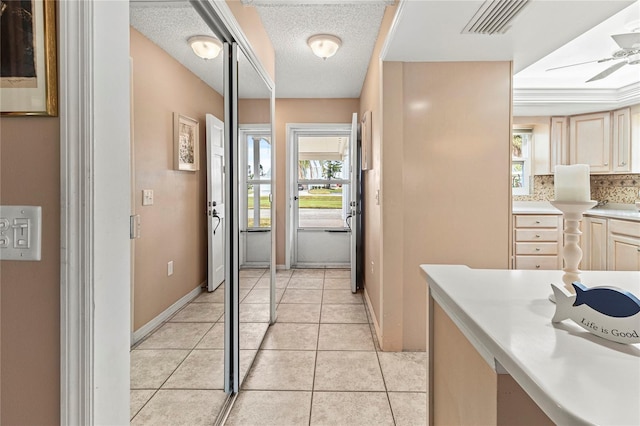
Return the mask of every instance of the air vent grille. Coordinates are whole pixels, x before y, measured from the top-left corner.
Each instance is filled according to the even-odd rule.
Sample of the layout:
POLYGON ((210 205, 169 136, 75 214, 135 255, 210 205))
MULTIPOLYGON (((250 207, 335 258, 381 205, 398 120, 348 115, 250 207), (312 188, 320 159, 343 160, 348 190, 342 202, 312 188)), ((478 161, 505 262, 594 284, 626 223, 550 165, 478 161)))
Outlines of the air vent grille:
POLYGON ((497 35, 506 33, 511 27, 511 23, 530 1, 528 0, 486 0, 467 24, 461 34, 474 34, 497 35))

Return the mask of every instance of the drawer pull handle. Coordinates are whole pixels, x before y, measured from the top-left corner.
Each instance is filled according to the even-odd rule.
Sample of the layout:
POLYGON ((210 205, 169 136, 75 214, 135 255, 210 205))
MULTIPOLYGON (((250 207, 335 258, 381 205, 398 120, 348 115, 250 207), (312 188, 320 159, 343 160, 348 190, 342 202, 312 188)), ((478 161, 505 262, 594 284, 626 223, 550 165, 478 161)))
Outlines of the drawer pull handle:
POLYGON ((622 166, 626 166, 626 162, 624 160, 621 164, 622 166))
POLYGON ((536 238, 540 238, 540 235, 536 234, 535 237, 536 238))
POLYGON ((539 252, 540 250, 540 248, 535 248, 535 251, 539 252))
POLYGON ((603 164, 605 165, 603 166, 608 166, 608 162, 607 162, 603 164))
POLYGON ((536 220, 538 221, 535 221, 536 224, 540 224, 540 221, 536 220))
POLYGON ((537 270, 538 269, 540 268, 540 265, 537 265, 535 266, 537 270))

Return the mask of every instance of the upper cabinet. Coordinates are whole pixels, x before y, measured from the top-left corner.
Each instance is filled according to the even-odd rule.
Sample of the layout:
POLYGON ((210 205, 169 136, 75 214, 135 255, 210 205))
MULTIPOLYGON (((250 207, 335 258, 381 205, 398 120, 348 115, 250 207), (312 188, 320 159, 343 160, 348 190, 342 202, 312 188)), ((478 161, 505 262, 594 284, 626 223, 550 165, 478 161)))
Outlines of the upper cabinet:
POLYGON ((620 172, 622 173, 631 171, 631 160, 630 115, 630 108, 625 108, 612 112, 612 136, 613 172, 620 172))
POLYGON ((536 151, 536 163, 544 164, 548 162, 549 166, 548 172, 544 173, 544 167, 535 169, 535 174, 542 174, 553 173, 557 164, 588 164, 593 174, 640 173, 640 106, 611 111, 564 117, 550 117, 549 128, 549 150, 545 152, 536 151))
POLYGON ((569 160, 570 164, 588 164, 592 173, 606 173, 611 171, 611 112, 605 112, 569 117, 569 160))

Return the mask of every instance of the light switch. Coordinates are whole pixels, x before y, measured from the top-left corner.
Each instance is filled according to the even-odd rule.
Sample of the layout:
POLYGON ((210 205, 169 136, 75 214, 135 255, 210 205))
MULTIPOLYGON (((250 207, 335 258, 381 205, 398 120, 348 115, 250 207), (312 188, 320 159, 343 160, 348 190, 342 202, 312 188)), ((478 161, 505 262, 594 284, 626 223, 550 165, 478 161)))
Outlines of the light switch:
POLYGON ((148 206, 153 205, 153 196, 154 198, 153 190, 149 189, 145 189, 144 191, 143 189, 143 194, 142 205, 144 206, 148 206))
POLYGON ((41 207, 37 206, 0 206, 0 260, 41 260, 41 207))

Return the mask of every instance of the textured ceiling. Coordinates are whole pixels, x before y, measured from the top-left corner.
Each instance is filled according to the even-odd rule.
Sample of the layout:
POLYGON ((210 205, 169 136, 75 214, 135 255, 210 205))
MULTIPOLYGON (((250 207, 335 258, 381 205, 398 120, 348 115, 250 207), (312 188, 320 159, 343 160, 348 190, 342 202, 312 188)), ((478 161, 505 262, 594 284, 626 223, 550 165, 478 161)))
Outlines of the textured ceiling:
POLYGON ((272 2, 264 0, 254 3, 274 47, 276 56, 276 98, 355 98, 359 97, 385 8, 385 3, 379 2, 345 1, 341 3, 317 4, 318 2, 302 4, 293 4, 276 0, 272 2), (307 38, 320 33, 332 34, 342 39, 342 46, 334 56, 326 60, 321 59, 313 54, 307 44, 307 38))
MULTIPOLYGON (((222 94, 223 84, 223 70, 222 55, 210 60, 201 59, 194 54, 187 41, 191 37, 197 35, 204 35, 215 36, 212 31, 187 1, 172 2, 143 1, 130 1, 130 21, 131 25, 205 82, 217 92, 222 94)), ((240 98, 270 98, 270 93, 266 85, 244 55, 240 54, 238 64, 240 79, 239 94, 240 98)))
POLYGON ((211 60, 204 60, 195 56, 187 42, 190 37, 196 35, 203 35, 216 36, 188 2, 166 4, 141 2, 130 2, 130 22, 132 26, 165 51, 184 66, 189 69, 201 79, 219 93, 222 93, 223 81, 223 73, 222 54, 211 60))
MULTIPOLYGON (((382 0, 259 0, 245 0, 246 7, 256 7, 276 52, 276 97, 281 98, 355 98, 359 96, 387 1, 382 0), (319 33, 334 34, 342 39, 342 48, 331 58, 323 60, 313 55, 306 42, 309 37, 319 33)), ((522 70, 633 2, 628 0, 610 0, 532 1, 514 21, 511 30, 503 36, 464 35, 459 33, 483 0, 448 1, 434 0, 427 1, 405 0, 388 44, 385 60, 411 61, 514 60, 514 71, 522 70)), ((187 43, 189 36, 213 33, 186 1, 131 0, 131 24, 217 91, 222 89, 222 63, 220 57, 210 61, 204 61, 193 54, 187 43)), ((581 43, 573 42, 518 75, 513 81, 518 88, 536 87, 540 88, 587 87, 583 84, 586 75, 595 75, 592 69, 606 67, 609 63, 570 68, 556 73, 546 73, 544 69, 569 63, 609 56, 612 42, 608 34, 616 31, 613 27, 600 25, 604 29, 602 35, 581 43)), ((246 61, 240 57, 241 97, 266 97, 264 83, 246 61)), ((621 87, 628 83, 616 81, 618 77, 637 78, 640 65, 625 67, 614 76, 589 87, 621 87)), ((617 22, 617 28, 639 13, 637 0, 627 16, 617 22)))

